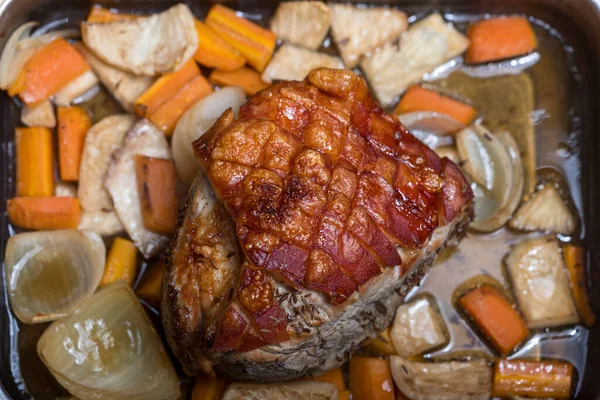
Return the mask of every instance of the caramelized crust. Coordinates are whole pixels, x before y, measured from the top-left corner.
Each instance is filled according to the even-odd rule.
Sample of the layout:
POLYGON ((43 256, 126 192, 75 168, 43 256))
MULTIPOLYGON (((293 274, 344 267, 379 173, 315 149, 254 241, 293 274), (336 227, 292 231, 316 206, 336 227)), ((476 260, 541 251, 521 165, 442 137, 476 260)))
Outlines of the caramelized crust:
POLYGON ((441 160, 434 152, 415 138, 392 116, 383 111, 372 99, 363 80, 349 71, 320 69, 312 72, 304 82, 287 82, 276 84, 252 97, 241 109, 237 121, 231 111, 226 112, 211 130, 194 143, 194 148, 216 194, 233 218, 240 243, 246 259, 242 267, 240 282, 218 328, 212 351, 244 351, 290 339, 286 314, 274 295, 275 281, 299 290, 310 289, 325 293, 334 305, 342 303, 385 268, 403 264, 397 248, 416 249, 423 247, 437 227, 449 223, 472 199, 470 188, 459 169, 448 159, 441 160))

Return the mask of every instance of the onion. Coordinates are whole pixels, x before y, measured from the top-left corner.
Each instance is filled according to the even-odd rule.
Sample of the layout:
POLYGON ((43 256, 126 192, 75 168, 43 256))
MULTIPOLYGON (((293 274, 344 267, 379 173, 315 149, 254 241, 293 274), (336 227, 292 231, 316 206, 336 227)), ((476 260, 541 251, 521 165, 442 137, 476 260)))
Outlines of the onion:
POLYGON ((5 271, 9 297, 13 312, 24 323, 36 323, 54 320, 70 314, 79 303, 92 295, 98 286, 104 271, 106 249, 101 237, 95 233, 72 230, 22 233, 11 237, 7 244, 5 259, 5 271))
POLYGON ((463 163, 464 172, 472 179, 472 186, 475 197, 475 218, 469 227, 473 229, 484 232, 491 232, 503 226, 511 216, 519 202, 523 188, 523 168, 516 144, 508 134, 502 134, 502 139, 488 131, 485 127, 476 123, 472 128, 467 128, 456 135, 456 141, 458 152, 463 163))
POLYGON ((101 289, 92 297, 75 310, 71 316, 55 322, 48 327, 38 342, 37 350, 41 359, 60 384, 79 399, 126 399, 163 400, 178 399, 180 395, 178 377, 157 334, 135 295, 127 285, 121 282, 116 282, 101 289))
POLYGON ((465 126, 451 117, 447 115, 435 112, 426 111, 413 112, 405 113, 398 116, 400 121, 414 136, 433 149, 443 146, 453 145, 454 139, 449 135, 465 128, 465 126))
POLYGON ((45 45, 60 37, 75 37, 79 35, 78 31, 74 29, 69 29, 50 32, 42 35, 30 37, 31 29, 39 23, 36 22, 27 22, 16 29, 7 42, 2 53, 0 60, 0 87, 3 91, 8 89, 27 60, 38 50, 45 45))
POLYGON ((535 52, 512 59, 478 65, 466 65, 460 70, 464 73, 469 76, 477 78, 486 78, 504 75, 515 75, 520 73, 536 64, 539 61, 540 57, 539 53, 535 52))
POLYGON ((191 184, 197 174, 200 170, 200 165, 195 157, 191 143, 203 135, 209 129, 213 126, 216 121, 227 109, 232 108, 236 115, 239 109, 245 100, 245 95, 243 89, 236 87, 226 87, 200 100, 181 117, 175 129, 172 140, 172 153, 178 174, 184 183, 191 184))

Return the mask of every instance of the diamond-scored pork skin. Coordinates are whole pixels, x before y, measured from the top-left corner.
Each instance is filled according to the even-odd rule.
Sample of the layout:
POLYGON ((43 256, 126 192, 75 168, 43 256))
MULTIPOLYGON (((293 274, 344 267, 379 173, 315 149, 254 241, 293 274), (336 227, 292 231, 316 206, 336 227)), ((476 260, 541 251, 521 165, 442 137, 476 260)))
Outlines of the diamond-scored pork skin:
POLYGON ((450 241, 461 238, 472 212, 472 192, 460 169, 448 159, 442 159, 411 135, 398 121, 375 104, 363 79, 348 70, 316 69, 302 82, 280 82, 252 97, 241 109, 237 120, 229 110, 193 145, 205 174, 193 188, 168 259, 162 317, 171 346, 190 374, 200 370, 240 379, 281 380, 325 371, 343 363, 357 344, 386 327, 406 292, 418 283, 437 253, 450 241), (199 209, 198 196, 208 199, 199 209), (219 218, 206 217, 218 212, 219 218))

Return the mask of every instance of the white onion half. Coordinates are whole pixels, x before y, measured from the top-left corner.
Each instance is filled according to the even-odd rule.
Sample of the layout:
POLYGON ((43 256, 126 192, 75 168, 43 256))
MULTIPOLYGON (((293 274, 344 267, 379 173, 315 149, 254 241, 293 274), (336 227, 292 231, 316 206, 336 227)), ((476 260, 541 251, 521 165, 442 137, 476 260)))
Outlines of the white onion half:
POLYGON ((185 112, 178 122, 172 138, 172 153, 178 174, 184 183, 191 184, 197 174, 200 170, 200 164, 196 159, 191 144, 205 133, 227 109, 231 108, 237 116, 240 107, 245 101, 245 94, 242 88, 231 86, 222 89, 198 101, 195 105, 185 112))
POLYGON ((18 234, 10 238, 7 244, 5 259, 5 270, 8 293, 12 309, 16 316, 25 323, 36 323, 50 321, 68 315, 84 300, 90 297, 98 286, 104 271, 106 249, 102 238, 95 233, 73 230, 62 230, 49 232, 42 231, 18 234))
POLYGON ((454 141, 451 135, 465 128, 465 126, 451 117, 445 114, 429 111, 418 111, 416 112, 411 112, 398 115, 400 121, 414 136, 433 149, 444 146, 452 145, 454 141))
POLYGON ((49 326, 40 339, 37 348, 39 356, 60 384, 79 399, 175 400, 179 398, 179 379, 161 341, 135 295, 127 285, 120 281, 102 288, 93 297, 77 308, 71 316, 55 322, 49 326))

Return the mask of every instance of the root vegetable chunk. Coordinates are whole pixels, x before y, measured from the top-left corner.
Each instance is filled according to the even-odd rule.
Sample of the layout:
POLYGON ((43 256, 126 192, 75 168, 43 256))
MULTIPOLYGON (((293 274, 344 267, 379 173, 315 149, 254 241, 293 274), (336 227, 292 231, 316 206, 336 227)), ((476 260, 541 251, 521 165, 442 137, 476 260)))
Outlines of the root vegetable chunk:
POLYGON ((278 7, 276 12, 271 22, 271 29, 280 39, 292 44, 305 47, 309 49, 316 50, 321 46, 331 24, 331 10, 326 4, 320 1, 292 1, 281 3, 278 7))
POLYGON ((391 339, 398 354, 406 358, 420 354, 441 345, 446 342, 445 327, 439 322, 441 318, 430 303, 430 299, 423 298, 412 302, 404 304, 398 307, 391 331, 391 339))
POLYGON ((524 241, 518 244, 512 249, 506 260, 507 269, 520 307, 530 328, 544 328, 577 323, 579 319, 569 286, 566 269, 557 240, 549 237, 543 237, 524 241))
POLYGON ((277 50, 269 64, 262 75, 262 80, 269 83, 278 80, 291 80, 302 81, 313 69, 320 68, 343 68, 342 60, 337 57, 322 53, 309 50, 290 44, 284 44, 277 50))

